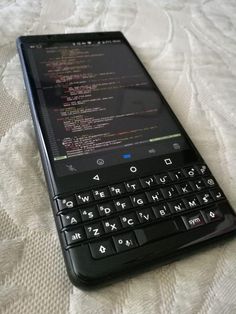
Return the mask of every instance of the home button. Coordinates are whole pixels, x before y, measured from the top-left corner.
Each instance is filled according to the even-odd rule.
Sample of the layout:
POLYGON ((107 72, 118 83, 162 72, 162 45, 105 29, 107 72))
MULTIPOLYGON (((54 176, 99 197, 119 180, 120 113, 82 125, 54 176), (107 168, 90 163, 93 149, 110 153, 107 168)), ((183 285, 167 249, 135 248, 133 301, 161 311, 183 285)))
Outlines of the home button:
POLYGON ((130 168, 130 172, 135 173, 137 172, 137 168, 135 166, 131 166, 130 168))

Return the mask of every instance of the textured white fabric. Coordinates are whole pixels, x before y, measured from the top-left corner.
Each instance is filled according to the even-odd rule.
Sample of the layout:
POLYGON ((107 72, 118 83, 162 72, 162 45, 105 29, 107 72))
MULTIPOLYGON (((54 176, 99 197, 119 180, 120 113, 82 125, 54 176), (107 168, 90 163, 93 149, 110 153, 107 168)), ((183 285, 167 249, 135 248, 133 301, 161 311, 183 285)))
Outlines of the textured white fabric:
POLYGON ((103 1, 81 0, 1 0, 0 5, 0 136, 0 215, 0 312, 5 314, 60 313, 152 313, 195 314, 236 313, 236 240, 231 240, 179 261, 99 290, 88 292, 72 287, 67 277, 54 225, 29 112, 26 94, 23 88, 21 71, 15 45, 16 37, 23 34, 62 33, 89 31, 118 30, 123 31, 141 58, 219 181, 232 204, 236 209, 236 110, 235 106, 236 92, 236 0, 162 0, 158 1, 110 0, 103 1))

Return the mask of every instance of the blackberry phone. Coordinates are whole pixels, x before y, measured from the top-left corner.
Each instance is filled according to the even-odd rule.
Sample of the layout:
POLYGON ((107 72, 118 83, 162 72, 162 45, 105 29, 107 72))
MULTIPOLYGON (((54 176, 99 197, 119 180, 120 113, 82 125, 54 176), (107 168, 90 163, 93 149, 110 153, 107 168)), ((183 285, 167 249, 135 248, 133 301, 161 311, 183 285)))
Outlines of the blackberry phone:
POLYGON ((236 216, 215 178, 133 50, 121 32, 94 33, 30 36, 18 37, 17 43, 33 120, 47 183, 54 216, 69 277, 75 285, 92 286, 155 263, 163 264, 175 259, 192 248, 233 232, 236 228, 236 216))

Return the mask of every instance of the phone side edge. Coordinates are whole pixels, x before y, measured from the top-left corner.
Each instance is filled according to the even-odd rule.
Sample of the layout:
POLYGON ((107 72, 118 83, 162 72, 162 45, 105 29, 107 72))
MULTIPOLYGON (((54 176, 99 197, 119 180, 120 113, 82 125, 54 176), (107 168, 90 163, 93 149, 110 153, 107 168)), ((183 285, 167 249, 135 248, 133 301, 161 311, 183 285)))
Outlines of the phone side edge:
POLYGON ((55 183, 53 183, 53 174, 50 165, 49 157, 47 151, 46 146, 41 129, 40 124, 33 97, 28 76, 24 57, 21 45, 22 45, 22 36, 21 36, 16 39, 16 44, 18 53, 20 60, 23 76, 25 87, 27 91, 27 95, 32 119, 36 136, 36 138, 39 150, 42 163, 46 180, 50 193, 52 197, 55 195, 55 183))

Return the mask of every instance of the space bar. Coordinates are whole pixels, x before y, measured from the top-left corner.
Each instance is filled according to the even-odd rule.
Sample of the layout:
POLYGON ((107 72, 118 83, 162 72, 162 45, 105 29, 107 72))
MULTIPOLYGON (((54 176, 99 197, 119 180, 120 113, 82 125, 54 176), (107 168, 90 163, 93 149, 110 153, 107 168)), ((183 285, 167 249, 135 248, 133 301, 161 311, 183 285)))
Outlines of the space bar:
POLYGON ((145 244, 151 242, 161 239, 174 234, 180 232, 180 230, 175 222, 171 220, 171 221, 162 222, 145 228, 139 229, 134 230, 137 240, 140 246, 145 244))

